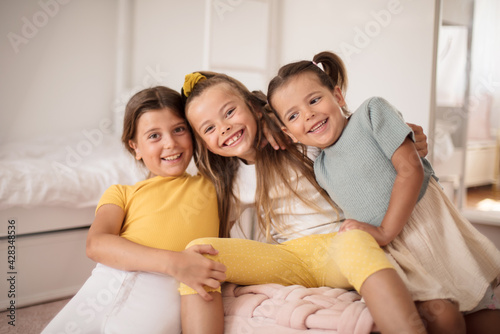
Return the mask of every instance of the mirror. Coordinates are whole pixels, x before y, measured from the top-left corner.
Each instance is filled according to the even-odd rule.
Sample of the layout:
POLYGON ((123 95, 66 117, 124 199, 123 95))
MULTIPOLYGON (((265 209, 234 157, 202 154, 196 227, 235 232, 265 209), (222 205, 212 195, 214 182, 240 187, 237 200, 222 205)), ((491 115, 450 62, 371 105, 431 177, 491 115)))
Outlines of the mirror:
POLYGON ((437 69, 435 137, 434 146, 434 166, 448 195, 470 220, 487 222, 500 225, 500 190, 499 167, 500 144, 499 140, 500 128, 500 67, 497 61, 500 56, 500 2, 492 0, 478 0, 474 1, 460 1, 460 6, 450 1, 444 1, 442 11, 442 24, 440 28, 437 69))

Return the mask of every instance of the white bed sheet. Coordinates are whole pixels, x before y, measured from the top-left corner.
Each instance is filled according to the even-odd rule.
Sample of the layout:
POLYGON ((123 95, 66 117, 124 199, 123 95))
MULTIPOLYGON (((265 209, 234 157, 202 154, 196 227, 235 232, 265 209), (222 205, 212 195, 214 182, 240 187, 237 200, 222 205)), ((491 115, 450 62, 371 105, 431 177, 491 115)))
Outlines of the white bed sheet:
POLYGON ((147 173, 124 148, 119 138, 113 136, 96 134, 92 137, 83 132, 75 134, 45 137, 29 141, 9 142, 0 146, 0 210, 16 207, 32 208, 42 206, 54 206, 76 208, 95 207, 103 192, 113 184, 133 184, 146 178, 147 173))

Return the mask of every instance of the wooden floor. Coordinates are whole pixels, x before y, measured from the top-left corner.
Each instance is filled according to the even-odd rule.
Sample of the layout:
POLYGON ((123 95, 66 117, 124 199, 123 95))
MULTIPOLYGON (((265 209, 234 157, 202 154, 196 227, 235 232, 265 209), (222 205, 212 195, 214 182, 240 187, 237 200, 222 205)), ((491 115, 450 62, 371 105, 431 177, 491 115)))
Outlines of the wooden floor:
POLYGON ((500 208, 500 190, 497 190, 495 185, 485 185, 487 186, 473 187, 467 189, 467 199, 466 204, 467 208, 474 208, 479 209, 481 201, 484 205, 486 199, 491 205, 493 203, 500 208))

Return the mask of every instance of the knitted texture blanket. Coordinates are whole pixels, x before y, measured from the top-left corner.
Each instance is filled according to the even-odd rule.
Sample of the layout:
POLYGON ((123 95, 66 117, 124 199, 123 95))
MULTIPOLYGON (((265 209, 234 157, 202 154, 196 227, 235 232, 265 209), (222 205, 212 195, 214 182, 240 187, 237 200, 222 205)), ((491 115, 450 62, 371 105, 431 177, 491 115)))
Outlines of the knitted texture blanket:
POLYGON ((323 333, 368 334, 375 329, 373 319, 361 297, 354 291, 326 287, 314 288, 307 288, 298 285, 286 286, 275 284, 270 284, 247 286, 238 286, 234 284, 226 284, 223 288, 223 299, 225 314, 225 334, 253 333, 292 334, 306 333, 310 334, 323 333))

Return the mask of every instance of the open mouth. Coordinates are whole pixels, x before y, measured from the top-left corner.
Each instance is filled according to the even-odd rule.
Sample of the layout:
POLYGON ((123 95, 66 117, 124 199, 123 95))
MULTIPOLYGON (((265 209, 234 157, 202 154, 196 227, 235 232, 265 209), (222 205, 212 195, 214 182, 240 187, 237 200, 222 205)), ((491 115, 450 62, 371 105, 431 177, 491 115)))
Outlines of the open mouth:
POLYGON ((174 161, 178 159, 182 156, 182 153, 178 153, 180 154, 171 155, 166 157, 161 158, 162 160, 167 161, 174 161))
POLYGON ((317 132, 319 130, 327 123, 328 119, 328 118, 318 123, 312 128, 309 131, 309 133, 313 132, 317 132))
POLYGON ((231 137, 224 142, 223 145, 224 146, 230 146, 234 144, 242 137, 243 131, 244 130, 240 130, 231 137))

